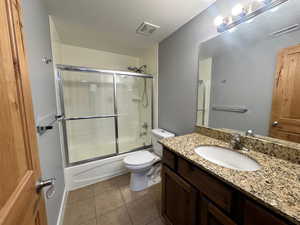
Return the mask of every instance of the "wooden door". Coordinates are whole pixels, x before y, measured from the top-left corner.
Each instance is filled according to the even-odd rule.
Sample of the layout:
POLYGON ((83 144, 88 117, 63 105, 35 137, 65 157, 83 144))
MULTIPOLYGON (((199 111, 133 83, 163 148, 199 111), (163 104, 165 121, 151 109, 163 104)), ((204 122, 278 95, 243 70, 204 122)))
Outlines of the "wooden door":
POLYGON ((37 148, 37 144, 29 80, 26 65, 26 60, 22 32, 22 24, 20 20, 20 3, 16 0, 0 0, 0 26, 1 30, 0 35, 0 225, 46 225, 46 218, 44 202, 42 195, 36 192, 36 182, 41 177, 37 148))
POLYGON ((212 203, 208 200, 206 198, 202 197, 201 199, 200 208, 199 206, 201 216, 201 220, 199 221, 199 225, 236 225, 236 223, 230 218, 226 215, 212 203))
POLYGON ((196 211, 197 193, 196 189, 189 184, 165 166, 163 166, 162 175, 162 215, 168 225, 195 225, 197 217, 196 211))
POLYGON ((270 127, 270 136, 272 137, 300 143, 300 75, 300 45, 299 45, 283 49, 278 55, 276 77, 273 90, 273 97, 271 118, 270 127))

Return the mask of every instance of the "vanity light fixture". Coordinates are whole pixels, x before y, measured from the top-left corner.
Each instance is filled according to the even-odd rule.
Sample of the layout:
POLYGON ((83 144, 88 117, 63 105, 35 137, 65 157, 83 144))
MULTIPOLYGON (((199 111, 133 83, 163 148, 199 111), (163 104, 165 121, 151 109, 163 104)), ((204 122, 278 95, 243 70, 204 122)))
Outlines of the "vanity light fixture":
POLYGON ((230 18, 224 18, 223 16, 219 16, 215 18, 214 22, 215 26, 216 26, 221 29, 223 29, 227 27, 227 24, 229 24, 229 20, 228 19, 230 18))
POLYGON ((224 22, 224 17, 222 16, 217 16, 214 21, 215 26, 217 26, 217 27, 223 24, 224 22))
POLYGON ((287 0, 253 0, 250 4, 243 6, 242 4, 238 4, 232 8, 232 16, 225 17, 225 18, 221 16, 216 17, 214 22, 218 32, 222 33, 223 32, 230 30, 240 24, 244 22, 250 21, 252 20, 253 22, 254 17, 258 16, 266 11, 274 9, 279 7, 279 5, 283 3, 289 1, 287 0))
POLYGON ((233 7, 232 11, 232 15, 235 17, 241 17, 246 15, 247 13, 247 9, 242 6, 244 5, 240 4, 237 4, 237 5, 233 7))

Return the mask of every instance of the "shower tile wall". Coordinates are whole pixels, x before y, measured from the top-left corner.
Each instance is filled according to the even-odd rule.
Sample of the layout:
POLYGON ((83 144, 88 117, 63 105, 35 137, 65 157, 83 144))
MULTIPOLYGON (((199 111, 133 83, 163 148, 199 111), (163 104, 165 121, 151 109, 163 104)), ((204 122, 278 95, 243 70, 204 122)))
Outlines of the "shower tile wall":
MULTIPOLYGON (((119 116, 118 120, 119 130, 119 148, 120 152, 126 152, 136 148, 151 144, 150 133, 151 128, 152 94, 152 79, 146 79, 146 94, 144 87, 145 83, 143 78, 130 77, 126 76, 117 76, 116 82, 117 90, 117 103, 119 116)), ((102 74, 103 75, 87 73, 64 71, 62 76, 64 81, 63 86, 65 111, 66 117, 77 117, 99 115, 107 115, 114 114, 113 76, 102 74)), ((96 157, 112 155, 116 153, 115 136, 115 123, 114 118, 100 119, 78 120, 67 121, 67 130, 70 162, 75 162, 96 157)))

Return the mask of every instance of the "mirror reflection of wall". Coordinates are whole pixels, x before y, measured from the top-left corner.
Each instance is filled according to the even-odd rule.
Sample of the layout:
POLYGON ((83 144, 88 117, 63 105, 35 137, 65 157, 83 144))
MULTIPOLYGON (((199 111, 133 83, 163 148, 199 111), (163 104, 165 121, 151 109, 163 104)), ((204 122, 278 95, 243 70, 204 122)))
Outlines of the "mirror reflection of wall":
POLYGON ((300 102, 300 93, 296 87, 300 85, 300 27, 296 25, 300 20, 300 2, 296 0, 290 0, 275 10, 257 16, 251 23, 244 23, 231 30, 200 44, 199 65, 199 80, 208 85, 202 85, 199 81, 198 90, 198 102, 197 125, 204 125, 216 128, 224 128, 243 131, 251 129, 257 134, 276 137, 292 141, 300 142, 300 109, 297 105, 297 101, 300 102), (277 34, 273 33, 292 26, 294 29, 277 34), (208 86, 208 90, 204 92, 204 86, 208 86), (203 97, 204 93, 208 96, 203 97), (205 109, 202 113, 201 109, 205 109))
POLYGON ((199 70, 198 84, 198 94, 197 121, 197 125, 201 125, 208 126, 209 122, 209 116, 210 100, 211 82, 212 62, 212 58, 206 58, 208 59, 200 60, 199 63, 199 68, 200 70, 201 67, 201 71, 199 70))

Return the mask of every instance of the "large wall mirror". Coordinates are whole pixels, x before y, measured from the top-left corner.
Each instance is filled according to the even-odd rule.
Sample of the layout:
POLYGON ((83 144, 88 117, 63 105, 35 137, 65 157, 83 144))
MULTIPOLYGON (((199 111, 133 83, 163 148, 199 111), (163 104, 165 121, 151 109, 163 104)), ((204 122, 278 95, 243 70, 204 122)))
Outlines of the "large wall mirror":
POLYGON ((268 11, 220 35, 201 44, 199 50, 198 98, 197 117, 197 124, 215 128, 223 128, 242 131, 251 129, 257 134, 296 142, 300 142, 300 0, 289 0, 278 7, 268 11))

